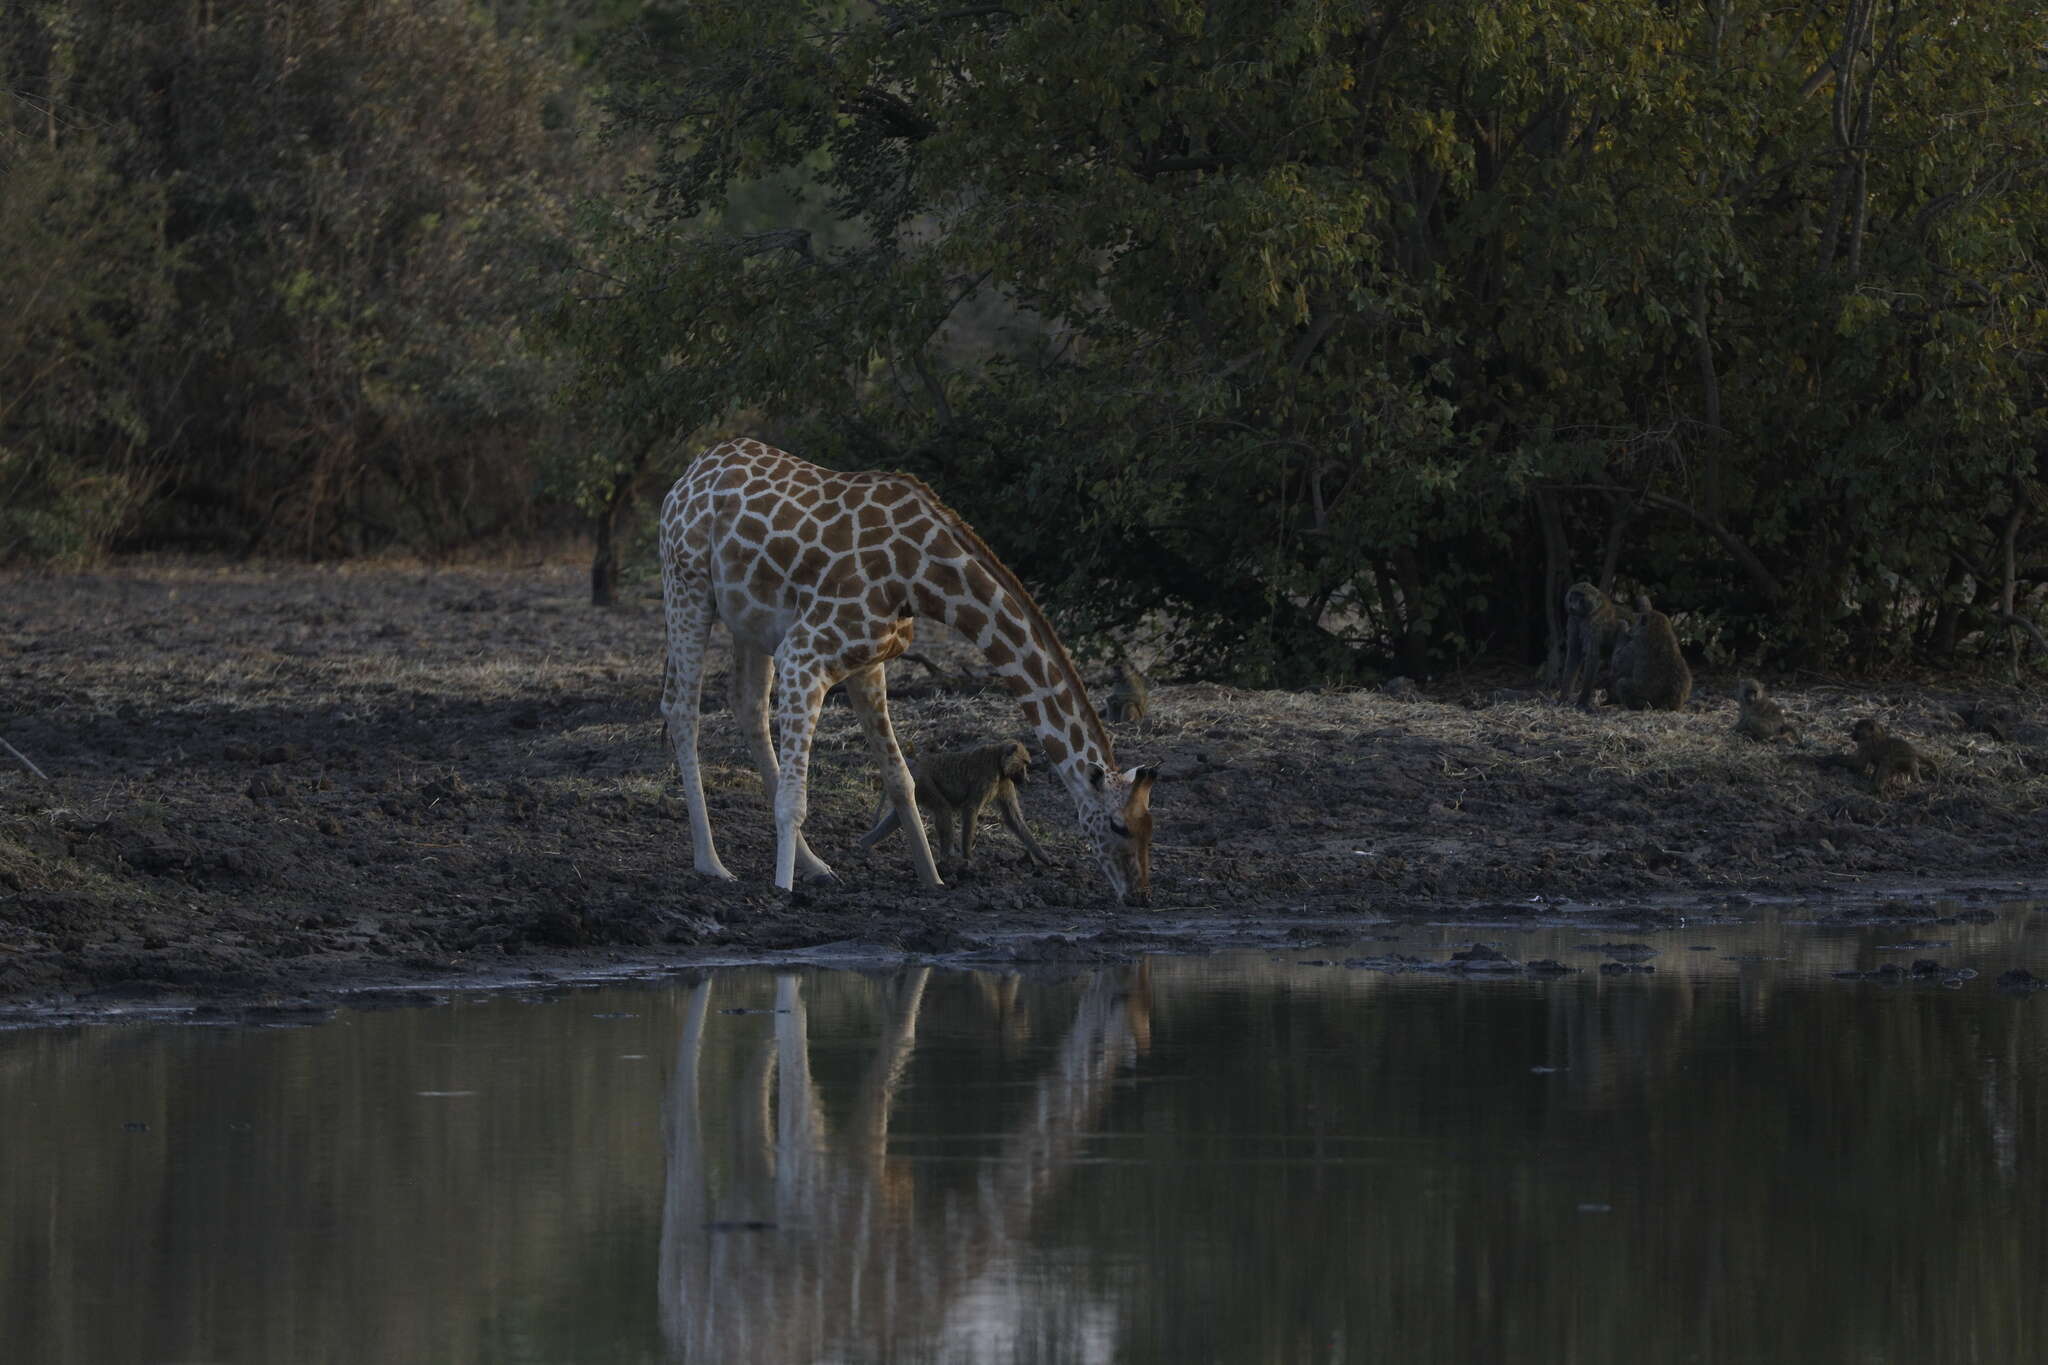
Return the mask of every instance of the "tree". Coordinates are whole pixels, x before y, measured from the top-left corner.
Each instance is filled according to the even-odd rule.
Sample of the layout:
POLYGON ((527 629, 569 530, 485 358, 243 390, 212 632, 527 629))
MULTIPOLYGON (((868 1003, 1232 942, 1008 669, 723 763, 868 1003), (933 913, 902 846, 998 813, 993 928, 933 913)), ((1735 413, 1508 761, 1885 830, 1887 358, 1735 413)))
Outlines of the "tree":
MULTIPOLYGON (((149 307, 92 309, 101 352, 149 356, 152 365, 127 365, 125 388, 95 371, 95 402, 122 415, 122 443, 144 453, 157 489, 134 531, 151 540, 326 554, 400 543, 430 552, 525 518, 532 490, 526 448, 548 435, 543 358, 519 338, 534 297, 521 254, 534 238, 559 228, 562 199, 580 185, 567 72, 540 46, 509 37, 459 0, 312 0, 294 5, 160 5, 132 0, 51 0, 10 10, 0 30, 8 177, 34 172, 25 150, 98 168, 93 191, 119 222, 152 222, 160 255, 180 267, 168 277, 155 256, 77 252, 54 260, 49 298, 137 296, 149 307)), ((88 442, 68 447, 17 428, 7 435, 18 458, 61 470, 64 480, 99 480, 103 461, 88 442)), ((9 216, 0 253, 33 243, 34 222, 9 216)), ((12 312, 42 277, 9 275, 0 313, 12 312)))
POLYGON ((610 104, 619 123, 660 139, 649 221, 698 224, 686 250, 716 261, 677 316, 729 329, 716 369, 729 398, 803 420, 817 454, 905 463, 931 476, 1072 618, 1105 627, 1169 610, 1190 662, 1254 679, 1353 671, 1371 659, 1414 671, 1490 645, 1540 650, 1542 524, 1531 497, 1555 498, 1553 559, 1597 543, 1660 595, 1835 650, 1845 602, 1895 635, 1906 600, 1936 601, 1955 556, 1987 563, 2008 476, 2038 479, 2041 149, 2042 16, 1990 3, 1939 16, 1860 2, 1839 23, 1735 2, 1633 9, 1557 4, 1166 7, 1110 4, 693 6, 654 11, 610 104), (805 169, 831 223, 857 231, 831 247, 797 227, 740 238, 711 214, 740 189, 805 169))
POLYGON ((0 564, 18 557, 43 560, 95 552, 125 527, 161 481, 146 417, 154 392, 152 375, 174 362, 170 316, 177 257, 164 241, 164 197, 151 189, 131 190, 120 182, 112 149, 89 137, 49 138, 0 127, 0 239, 18 283, 0 309, 0 564))

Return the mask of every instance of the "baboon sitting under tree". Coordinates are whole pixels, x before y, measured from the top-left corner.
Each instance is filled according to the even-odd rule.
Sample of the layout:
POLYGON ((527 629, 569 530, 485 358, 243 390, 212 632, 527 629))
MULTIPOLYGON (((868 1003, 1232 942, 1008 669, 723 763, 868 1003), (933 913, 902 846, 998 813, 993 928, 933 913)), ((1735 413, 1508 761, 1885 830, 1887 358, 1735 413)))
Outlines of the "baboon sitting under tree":
POLYGON ((1632 709, 1682 710, 1690 697, 1692 677, 1668 617, 1654 609, 1647 595, 1636 596, 1636 615, 1625 625, 1614 655, 1614 700, 1632 709))
POLYGON ((1559 686, 1559 699, 1571 698, 1576 686, 1578 706, 1590 708, 1603 661, 1613 647, 1623 625, 1622 615, 1605 592, 1591 582, 1581 581, 1570 586, 1563 597, 1566 620, 1566 654, 1559 686))
MULTIPOLYGON (((1004 824, 1025 848, 1028 857, 1047 866, 1053 863, 1027 827, 1016 788, 1029 781, 1030 754, 1023 742, 1012 740, 973 749, 928 755, 911 762, 916 806, 931 813, 938 833, 937 855, 944 861, 955 848, 960 866, 968 864, 980 815, 993 801, 1004 824)), ((858 842, 862 850, 869 850, 899 827, 898 814, 884 797, 885 813, 858 842)))
POLYGON ((1118 663, 1119 679, 1109 694, 1105 708, 1107 719, 1119 724, 1143 720, 1149 712, 1149 687, 1143 674, 1126 660, 1118 663))

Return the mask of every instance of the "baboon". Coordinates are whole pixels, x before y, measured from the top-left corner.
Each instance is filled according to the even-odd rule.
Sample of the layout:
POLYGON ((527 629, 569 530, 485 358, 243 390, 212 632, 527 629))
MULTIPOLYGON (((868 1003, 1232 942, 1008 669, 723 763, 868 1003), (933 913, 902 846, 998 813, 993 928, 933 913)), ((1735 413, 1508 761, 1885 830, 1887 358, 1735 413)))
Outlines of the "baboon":
POLYGON ((2038 747, 2048 744, 2048 728, 2032 720, 2019 708, 2004 703, 1965 708, 1956 717, 1966 728, 1988 735, 2001 742, 2038 747))
POLYGON ((1632 709, 1682 710, 1690 697, 1692 678, 1668 617, 1654 609, 1647 595, 1637 595, 1635 616, 1627 622, 1615 650, 1613 700, 1632 709))
POLYGON ((1609 701, 1621 704, 1620 679, 1634 679, 1636 646, 1632 615, 1623 614, 1616 635, 1607 676, 1609 701))
POLYGON ((1143 720, 1149 712, 1149 687, 1143 674, 1127 661, 1119 661, 1119 679, 1110 692, 1106 704, 1107 720, 1119 724, 1143 720))
MULTIPOLYGON (((1029 782, 1030 753, 1022 742, 1013 740, 972 749, 933 754, 916 759, 911 765, 917 806, 931 813, 938 833, 937 852, 942 861, 957 847, 959 866, 969 863, 979 817, 993 801, 1004 824, 1023 845, 1029 858, 1046 865, 1054 863, 1029 830, 1022 812, 1016 788, 1029 782)), ((867 851, 898 828, 898 815, 885 796, 879 820, 857 843, 867 851)))
POLYGON ((1902 775, 1909 780, 1918 780, 1923 770, 1931 776, 1935 771, 1934 765, 1905 739, 1891 735, 1876 718, 1864 717, 1855 723, 1849 734, 1857 750, 1849 762, 1856 771, 1870 773, 1873 791, 1882 793, 1893 778, 1902 775))
POLYGON ((1779 703, 1767 695, 1764 685, 1756 679, 1744 678, 1739 681, 1737 692, 1739 713, 1735 728, 1740 733, 1758 741, 1769 742, 1782 738, 1795 742, 1799 740, 1799 732, 1779 703))
POLYGON ((1566 654, 1559 686, 1560 700, 1571 696, 1576 685, 1578 706, 1590 708, 1603 660, 1614 645, 1623 625, 1622 614, 1605 592, 1591 582, 1581 581, 1570 586, 1563 597, 1566 619, 1566 654))

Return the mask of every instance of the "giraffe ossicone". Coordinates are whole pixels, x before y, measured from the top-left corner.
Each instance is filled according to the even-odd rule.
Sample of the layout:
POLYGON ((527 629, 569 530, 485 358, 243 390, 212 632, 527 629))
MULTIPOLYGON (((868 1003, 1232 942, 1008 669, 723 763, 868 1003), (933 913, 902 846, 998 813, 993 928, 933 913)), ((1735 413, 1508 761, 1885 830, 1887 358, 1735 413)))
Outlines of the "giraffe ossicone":
POLYGON ((831 875, 803 839, 809 758, 823 697, 843 680, 925 886, 942 885, 914 801, 911 776, 889 721, 884 666, 910 647, 916 617, 944 622, 972 640, 1017 700, 1049 763, 1075 802, 1078 822, 1116 896, 1139 903, 1149 899, 1154 768, 1117 769, 1110 739, 1063 644, 1025 587, 966 523, 917 478, 896 472, 831 472, 753 439, 720 442, 697 457, 670 490, 662 508, 660 546, 667 647, 663 710, 683 785, 697 871, 731 881, 714 848, 698 760, 699 699, 711 626, 722 621, 733 638, 733 705, 775 813, 775 884, 789 890, 797 876, 831 875))

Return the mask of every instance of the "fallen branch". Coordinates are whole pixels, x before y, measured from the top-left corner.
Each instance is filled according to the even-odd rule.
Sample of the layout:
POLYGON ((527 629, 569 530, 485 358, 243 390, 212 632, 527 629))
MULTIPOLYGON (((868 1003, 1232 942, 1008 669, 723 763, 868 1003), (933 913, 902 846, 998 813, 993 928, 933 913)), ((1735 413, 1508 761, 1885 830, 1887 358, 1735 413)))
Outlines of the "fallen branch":
POLYGON ((943 674, 933 679, 913 682, 903 685, 890 687, 889 696, 892 701, 922 698, 945 693, 975 693, 985 691, 999 684, 999 678, 963 673, 959 674, 943 674))
POLYGON ((21 763, 38 778, 46 782, 52 780, 38 766, 23 753, 2 737, 0 737, 0 747, 4 749, 21 763))
POLYGON ((927 696, 941 692, 979 692, 1001 681, 994 675, 981 675, 967 668, 959 672, 949 672, 924 654, 912 651, 899 656, 900 660, 917 663, 929 671, 929 677, 919 681, 890 685, 889 693, 892 700, 927 696))

